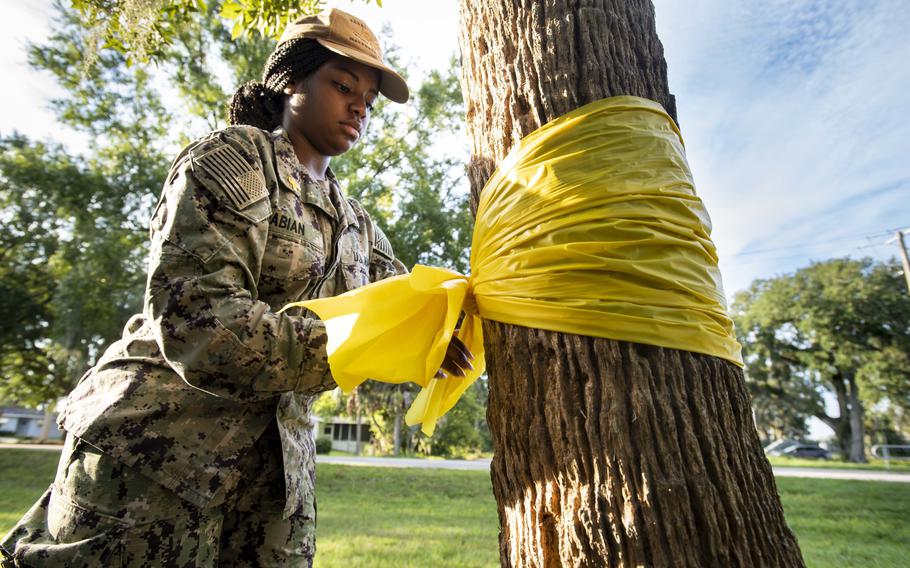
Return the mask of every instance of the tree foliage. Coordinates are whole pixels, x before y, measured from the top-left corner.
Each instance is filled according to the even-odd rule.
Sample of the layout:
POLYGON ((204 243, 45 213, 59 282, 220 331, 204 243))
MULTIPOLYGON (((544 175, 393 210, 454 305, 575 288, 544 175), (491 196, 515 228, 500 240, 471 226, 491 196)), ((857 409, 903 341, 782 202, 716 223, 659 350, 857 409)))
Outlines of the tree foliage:
MULTIPOLYGON (((84 61, 86 69, 92 66, 98 53, 105 50, 111 50, 124 55, 128 64, 158 62, 167 59, 168 49, 182 32, 200 13, 209 12, 216 13, 224 20, 223 24, 229 28, 231 40, 255 35, 274 40, 278 39, 287 25, 301 16, 317 13, 324 8, 324 0, 228 0, 207 2, 203 0, 71 0, 71 4, 85 29, 91 32, 84 61)), ((381 0, 375 2, 381 6, 381 0)))
POLYGON ((895 263, 877 263, 870 259, 837 259, 813 264, 792 274, 768 280, 759 280, 735 298, 733 312, 744 348, 748 377, 756 403, 756 417, 761 428, 783 432, 801 431, 807 418, 815 415, 834 429, 844 450, 850 451, 851 459, 861 459, 864 419, 867 407, 877 403, 896 410, 908 409, 910 385, 910 299, 905 292, 899 265, 895 263), (827 415, 820 394, 825 391, 835 395, 840 409, 839 416, 827 415), (764 408, 773 408, 773 413, 763 413, 764 408))
POLYGON ((137 230, 123 204, 123 187, 117 178, 105 176, 103 170, 68 154, 62 148, 29 141, 18 135, 0 140, 0 198, 5 228, 0 239, 4 259, 0 267, 0 312, 8 324, 0 336, 0 365, 5 381, 0 384, 0 397, 33 406, 61 397, 103 347, 119 334, 122 325, 139 304, 144 280, 142 273, 144 231, 137 230))
POLYGON ((6 229, 2 235, 3 261, 0 270, 3 290, 0 311, 17 324, 4 331, 0 348, 0 363, 6 381, 0 387, 0 397, 33 406, 62 396, 105 345, 117 337, 128 316, 136 311, 142 295, 147 216, 168 167, 162 150, 169 119, 146 70, 126 67, 126 60, 114 51, 100 54, 94 67, 86 74, 71 73, 79 66, 89 35, 73 12, 59 6, 53 34, 44 44, 27 47, 30 66, 51 74, 62 89, 50 103, 61 125, 87 133, 91 139, 85 156, 73 155, 59 145, 34 142, 15 134, 0 139, 0 204, 6 229))
POLYGON ((486 397, 485 380, 477 382, 468 389, 455 407, 443 417, 432 439, 431 451, 433 455, 437 455, 453 458, 461 458, 468 457, 483 450, 487 451, 491 450, 488 430, 485 420, 485 403, 486 397))

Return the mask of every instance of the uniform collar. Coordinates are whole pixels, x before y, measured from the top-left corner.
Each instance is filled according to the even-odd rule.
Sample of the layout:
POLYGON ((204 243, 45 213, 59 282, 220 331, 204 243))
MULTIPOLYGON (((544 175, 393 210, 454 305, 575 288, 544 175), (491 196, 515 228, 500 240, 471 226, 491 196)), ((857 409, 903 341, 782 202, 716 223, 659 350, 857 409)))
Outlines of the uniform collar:
POLYGON ((328 184, 321 184, 312 180, 304 168, 300 167, 290 139, 283 127, 278 127, 272 133, 272 139, 277 163, 276 168, 280 182, 294 193, 298 194, 303 202, 316 206, 338 222, 340 226, 354 225, 359 228, 358 218, 348 201, 344 196, 333 171, 329 168, 327 172, 328 184))

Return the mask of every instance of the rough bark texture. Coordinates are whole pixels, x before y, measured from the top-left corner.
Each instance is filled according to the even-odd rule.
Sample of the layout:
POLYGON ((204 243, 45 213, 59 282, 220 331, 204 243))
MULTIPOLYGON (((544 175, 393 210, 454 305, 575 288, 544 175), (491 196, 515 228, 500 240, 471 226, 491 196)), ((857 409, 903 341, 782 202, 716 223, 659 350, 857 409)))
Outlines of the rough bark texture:
MULTIPOLYGON (((491 474, 500 517, 500 549, 502 566, 803 566, 796 540, 785 522, 771 469, 763 454, 751 417, 750 402, 741 371, 729 362, 697 354, 623 342, 542 331, 488 321, 484 323, 490 380, 489 422, 495 451, 491 474)), ((653 9, 649 0, 577 1, 461 1, 461 44, 468 127, 473 146, 469 174, 475 199, 495 167, 521 137, 566 112, 609 95, 632 94, 657 100, 675 117, 675 102, 668 89, 662 47, 656 35, 653 9)))

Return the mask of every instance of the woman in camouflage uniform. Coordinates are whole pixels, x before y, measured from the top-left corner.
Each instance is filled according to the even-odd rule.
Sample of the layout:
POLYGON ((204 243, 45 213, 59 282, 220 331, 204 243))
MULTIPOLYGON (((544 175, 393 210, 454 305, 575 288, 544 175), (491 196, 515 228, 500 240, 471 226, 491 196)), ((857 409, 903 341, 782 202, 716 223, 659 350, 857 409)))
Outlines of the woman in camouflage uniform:
MULTIPOLYGON (((335 295, 405 271, 382 232, 355 200, 344 197, 328 165, 331 157, 349 150, 365 130, 375 98, 381 93, 399 104, 408 100, 408 88, 400 76, 384 64, 377 39, 361 20, 338 10, 298 20, 287 29, 265 65, 262 83, 248 83, 236 91, 230 109, 231 126, 192 143, 175 160, 152 218, 149 274, 143 310, 127 323, 122 339, 112 345, 72 391, 59 422, 68 435, 54 483, 2 542, 3 566, 310 566, 315 550, 314 446, 309 415, 315 395, 335 387, 326 359, 325 326, 310 313, 276 311, 291 301, 335 295)), ((469 365, 470 353, 456 340, 442 367, 459 376, 469 365)))

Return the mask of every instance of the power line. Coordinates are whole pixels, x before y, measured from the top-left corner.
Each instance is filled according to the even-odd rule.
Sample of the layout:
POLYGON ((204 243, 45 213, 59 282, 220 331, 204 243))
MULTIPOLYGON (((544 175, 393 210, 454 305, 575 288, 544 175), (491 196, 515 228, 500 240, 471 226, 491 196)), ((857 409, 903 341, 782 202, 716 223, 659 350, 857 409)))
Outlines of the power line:
POLYGON ((882 237, 893 233, 898 229, 887 229, 871 233, 861 234, 831 238, 820 241, 797 243, 789 245, 743 252, 731 255, 723 255, 729 258, 756 255, 771 252, 777 252, 796 249, 822 246, 826 246, 831 243, 848 241, 863 240, 869 240, 882 237))

